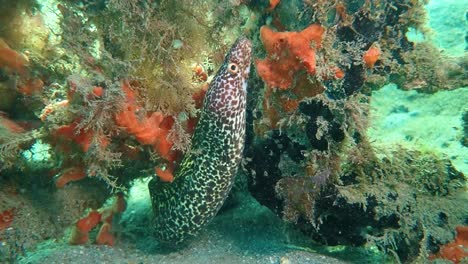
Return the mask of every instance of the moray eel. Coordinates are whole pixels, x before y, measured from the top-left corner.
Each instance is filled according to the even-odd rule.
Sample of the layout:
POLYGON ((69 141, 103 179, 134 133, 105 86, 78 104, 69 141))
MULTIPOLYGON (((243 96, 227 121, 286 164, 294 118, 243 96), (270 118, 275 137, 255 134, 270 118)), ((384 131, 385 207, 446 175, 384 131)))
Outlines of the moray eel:
POLYGON ((149 188, 153 210, 153 227, 156 238, 164 244, 176 245, 197 235, 201 228, 211 221, 219 210, 226 198, 232 186, 241 159, 244 146, 247 81, 250 69, 252 43, 247 39, 241 36, 233 45, 226 57, 223 64, 210 84, 206 94, 198 123, 193 136, 191 148, 185 155, 180 165, 174 172, 174 181, 166 184, 155 177, 149 184, 149 188))

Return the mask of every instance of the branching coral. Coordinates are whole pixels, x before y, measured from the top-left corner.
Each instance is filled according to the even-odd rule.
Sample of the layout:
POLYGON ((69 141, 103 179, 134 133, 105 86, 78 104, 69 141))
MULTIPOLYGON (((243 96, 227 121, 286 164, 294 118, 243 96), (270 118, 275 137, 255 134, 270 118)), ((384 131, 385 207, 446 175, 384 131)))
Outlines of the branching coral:
POLYGON ((45 137, 46 135, 45 131, 41 129, 27 131, 16 123, 12 121, 5 117, 0 117, 0 171, 3 170, 14 167, 18 169, 24 169, 25 165, 25 160, 19 160, 19 157, 21 157, 21 151, 25 148, 29 146, 35 141, 45 137))

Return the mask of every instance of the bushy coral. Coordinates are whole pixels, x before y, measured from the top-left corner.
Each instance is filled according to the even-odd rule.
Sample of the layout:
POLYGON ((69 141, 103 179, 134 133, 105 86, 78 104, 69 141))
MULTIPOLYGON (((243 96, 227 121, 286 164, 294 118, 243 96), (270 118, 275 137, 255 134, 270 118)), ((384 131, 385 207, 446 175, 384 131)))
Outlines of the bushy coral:
POLYGON ((428 93, 433 93, 441 89, 449 89, 467 86, 466 73, 462 70, 463 66, 463 60, 452 59, 446 56, 429 42, 423 42, 421 43, 416 43, 413 50, 408 51, 402 54, 403 63, 394 69, 399 75, 393 76, 392 80, 404 89, 409 90, 413 89, 417 91, 428 93))

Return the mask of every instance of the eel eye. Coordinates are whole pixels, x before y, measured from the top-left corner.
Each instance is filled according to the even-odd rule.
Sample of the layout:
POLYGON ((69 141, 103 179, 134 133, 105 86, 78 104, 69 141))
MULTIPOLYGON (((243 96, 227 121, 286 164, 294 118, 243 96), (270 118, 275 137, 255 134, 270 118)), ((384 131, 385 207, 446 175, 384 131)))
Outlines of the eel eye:
POLYGON ((239 68, 237 64, 235 63, 229 63, 228 67, 228 71, 232 74, 236 74, 239 70, 239 68))

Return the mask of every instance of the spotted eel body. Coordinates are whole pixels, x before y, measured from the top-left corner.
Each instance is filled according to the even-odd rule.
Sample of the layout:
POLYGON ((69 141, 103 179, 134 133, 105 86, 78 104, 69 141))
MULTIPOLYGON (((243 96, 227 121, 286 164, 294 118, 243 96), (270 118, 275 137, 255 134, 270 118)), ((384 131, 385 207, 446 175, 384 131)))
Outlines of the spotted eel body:
POLYGON ((216 215, 231 189, 238 166, 242 158, 245 134, 245 116, 248 74, 250 69, 252 43, 247 39, 241 36, 233 45, 226 57, 223 64, 212 81, 206 94, 198 123, 193 136, 191 150, 186 153, 179 167, 174 174, 174 181, 170 183, 164 183, 155 178, 149 183, 149 187, 153 209, 153 226, 157 239, 163 243, 178 244, 194 236, 216 215))

